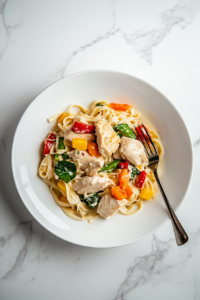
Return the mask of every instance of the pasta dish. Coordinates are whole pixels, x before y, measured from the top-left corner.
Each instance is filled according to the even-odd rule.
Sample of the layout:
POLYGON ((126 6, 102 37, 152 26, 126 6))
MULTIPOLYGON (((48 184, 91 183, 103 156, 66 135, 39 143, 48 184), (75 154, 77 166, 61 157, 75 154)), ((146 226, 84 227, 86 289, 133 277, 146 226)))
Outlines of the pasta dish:
MULTIPOLYGON (((148 168, 148 159, 144 147, 139 138, 148 138, 142 125, 138 125, 141 121, 141 114, 128 104, 109 103, 106 101, 93 101, 88 110, 79 105, 70 105, 67 111, 62 113, 51 116, 47 121, 51 122, 55 121, 55 125, 44 141, 42 159, 39 168, 39 175, 44 182, 49 186, 51 193, 55 201, 68 216, 76 220, 85 220, 92 221, 92 219, 99 216, 106 219, 119 212, 125 215, 130 215, 140 210, 143 202, 152 199, 155 195, 157 190, 154 175, 150 168, 148 168), (79 109, 79 113, 74 113, 73 106, 79 109)), ((163 147, 157 132, 151 125, 145 126, 157 149, 160 159, 162 159, 163 153, 163 147)))

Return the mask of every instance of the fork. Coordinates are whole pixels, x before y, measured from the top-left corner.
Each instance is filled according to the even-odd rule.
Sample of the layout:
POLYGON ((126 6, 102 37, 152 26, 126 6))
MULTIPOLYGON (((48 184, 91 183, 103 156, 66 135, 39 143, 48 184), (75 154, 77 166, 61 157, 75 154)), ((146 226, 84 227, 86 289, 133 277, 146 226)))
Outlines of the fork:
POLYGON ((159 162, 159 158, 157 150, 146 128, 143 124, 143 123, 138 127, 140 128, 140 132, 138 132, 138 129, 134 126, 139 138, 143 145, 146 151, 148 157, 149 163, 148 167, 149 166, 153 172, 159 188, 165 203, 166 204, 173 227, 175 235, 177 245, 180 246, 184 244, 188 241, 188 237, 185 231, 179 221, 165 193, 158 177, 157 169, 159 162), (142 133, 143 138, 142 139, 140 135, 142 133), (145 135, 143 131, 143 129, 145 131, 145 135), (149 142, 147 139, 148 136, 149 142), (150 145, 151 142, 152 148, 150 145))

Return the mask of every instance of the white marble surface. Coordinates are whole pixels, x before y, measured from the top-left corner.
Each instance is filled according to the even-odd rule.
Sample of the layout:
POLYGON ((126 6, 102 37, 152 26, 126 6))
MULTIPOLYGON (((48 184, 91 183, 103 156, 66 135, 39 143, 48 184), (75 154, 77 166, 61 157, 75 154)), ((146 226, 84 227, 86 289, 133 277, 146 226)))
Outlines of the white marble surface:
POLYGON ((38 1, 24 0, 0 0, 0 11, 0 134, 0 160, 1 164, 0 181, 0 300, 64 299, 127 300, 131 299, 176 300, 200 299, 200 261, 199 257, 200 245, 200 182, 199 178, 200 160, 200 121, 199 117, 200 103, 200 0, 149 0, 78 0, 70 1, 42 0, 38 1), (110 249, 93 249, 80 247, 58 239, 40 226, 33 218, 21 202, 13 182, 10 161, 12 139, 17 124, 23 112, 33 99, 47 86, 66 75, 87 69, 110 69, 125 72, 143 79, 156 87, 170 99, 181 113, 191 133, 194 149, 195 162, 193 180, 187 197, 178 211, 178 215, 190 238, 189 243, 177 248, 170 222, 153 235, 137 243, 125 247, 110 249))

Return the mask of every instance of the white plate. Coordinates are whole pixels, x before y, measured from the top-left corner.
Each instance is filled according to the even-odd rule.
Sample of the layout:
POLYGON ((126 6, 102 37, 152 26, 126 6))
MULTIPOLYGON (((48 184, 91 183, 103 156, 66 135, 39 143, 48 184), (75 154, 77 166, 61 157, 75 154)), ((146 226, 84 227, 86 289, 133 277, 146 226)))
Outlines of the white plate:
POLYGON ((164 158, 165 170, 161 180, 165 191, 175 210, 180 206, 187 192, 191 179, 193 164, 193 155, 190 137, 187 129, 179 113, 167 98, 150 85, 129 75, 110 71, 102 71, 98 70, 83 72, 66 77, 47 88, 31 103, 23 115, 18 125, 14 138, 12 152, 12 166, 15 183, 22 200, 29 211, 45 228, 60 238, 78 245, 103 248, 120 246, 135 242, 153 233, 169 219, 161 195, 157 194, 156 199, 152 201, 146 201, 140 212, 130 216, 118 214, 108 220, 100 219, 95 220, 93 226, 85 221, 81 222, 73 220, 63 213, 59 206, 55 203, 47 187, 37 174, 40 158, 41 143, 53 126, 47 122, 47 118, 52 115, 64 111, 72 103, 80 104, 87 107, 94 100, 123 101, 130 104, 137 109, 144 109, 152 114, 151 121, 159 131, 165 148, 165 154, 164 158))

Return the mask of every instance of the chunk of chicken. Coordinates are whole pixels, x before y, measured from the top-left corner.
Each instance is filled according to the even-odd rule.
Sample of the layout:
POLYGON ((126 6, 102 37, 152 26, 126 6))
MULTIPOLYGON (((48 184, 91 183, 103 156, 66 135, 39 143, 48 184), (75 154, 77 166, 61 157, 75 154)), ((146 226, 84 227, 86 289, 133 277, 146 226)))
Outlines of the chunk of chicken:
POLYGON ((99 151, 102 155, 102 156, 106 158, 106 157, 110 156, 116 151, 119 146, 120 139, 115 132, 110 124, 105 120, 100 120, 96 125, 97 142, 99 150, 99 151))
POLYGON ((89 134, 82 134, 76 133, 70 130, 66 130, 64 135, 64 139, 66 144, 67 145, 71 147, 72 147, 72 140, 76 138, 86 139, 88 141, 94 141, 95 139, 95 135, 93 133, 89 134))
POLYGON ((110 181, 109 179, 105 177, 96 176, 92 177, 86 176, 84 177, 82 177, 74 179, 72 186, 73 190, 74 190, 79 194, 83 194, 87 193, 88 194, 92 194, 105 189, 109 184, 110 186, 110 181))
POLYGON ((98 206, 97 213, 102 217, 106 219, 107 219, 111 216, 112 216, 116 213, 117 213, 120 207, 121 203, 110 195, 111 194, 105 194, 101 199, 98 206))
POLYGON ((95 176, 99 170, 103 167, 104 163, 104 161, 103 157, 95 157, 90 155, 85 151, 79 151, 75 150, 67 153, 68 155, 80 169, 85 170, 86 170, 86 174, 89 176, 95 176))
POLYGON ((148 164, 148 159, 146 155, 145 150, 141 142, 137 140, 125 137, 122 137, 121 140, 121 146, 119 150, 122 157, 124 159, 128 161, 136 166, 141 165, 145 168, 148 164))

